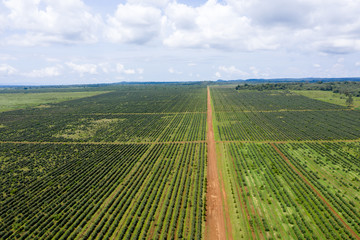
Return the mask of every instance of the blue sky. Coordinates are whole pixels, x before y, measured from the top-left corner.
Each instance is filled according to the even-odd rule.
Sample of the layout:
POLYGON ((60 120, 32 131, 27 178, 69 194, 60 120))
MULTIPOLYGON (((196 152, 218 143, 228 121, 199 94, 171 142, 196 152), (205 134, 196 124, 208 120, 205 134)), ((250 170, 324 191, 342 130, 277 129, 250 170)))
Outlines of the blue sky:
POLYGON ((349 77, 360 76, 360 1, 350 0, 275 0, 271 1, 251 0, 194 1, 186 0, 109 0, 105 1, 91 0, 2 0, 0 4, 0 84, 60 84, 105 83, 124 81, 187 81, 232 79, 294 77, 349 77))

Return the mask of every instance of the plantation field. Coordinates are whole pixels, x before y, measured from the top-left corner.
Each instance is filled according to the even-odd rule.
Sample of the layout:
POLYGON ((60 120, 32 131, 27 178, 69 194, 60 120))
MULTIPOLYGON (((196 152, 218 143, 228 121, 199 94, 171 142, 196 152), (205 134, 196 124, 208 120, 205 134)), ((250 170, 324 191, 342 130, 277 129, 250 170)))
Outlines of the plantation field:
MULTIPOLYGON (((0 239, 360 239, 360 111, 282 90, 235 90, 234 86, 155 84, 99 87, 85 93, 95 92, 100 94, 27 108, 0 112, 0 239)), ((58 88, 55 94, 73 93, 74 89, 58 88)), ((48 89, 34 89, 32 94, 45 94, 48 89)), ((14 94, 25 94, 18 89, 14 94)))
MULTIPOLYGON (((132 88, 127 86, 123 88, 118 87, 113 89, 114 91, 89 98, 84 98, 56 104, 49 109, 35 109, 29 113, 27 110, 26 114, 40 115, 49 114, 108 114, 131 113, 167 113, 206 112, 206 88, 198 86, 187 86, 177 85, 173 86, 163 85, 156 86, 149 85, 148 87, 140 86, 141 87, 133 86, 132 88)), ((17 113, 23 114, 23 112, 19 111, 17 113)))
POLYGON ((228 88, 213 88, 214 107, 216 118, 216 138, 220 141, 275 141, 298 140, 322 140, 345 139, 360 139, 360 111, 352 111, 341 106, 311 99, 303 96, 276 91, 238 91, 228 88))
MULTIPOLYGON (((347 106, 346 101, 347 97, 343 94, 338 93, 334 93, 330 91, 321 91, 313 90, 309 91, 303 90, 298 90, 296 91, 292 91, 297 94, 298 94, 314 99, 320 100, 326 102, 343 106, 347 106)), ((353 106, 355 109, 360 110, 360 97, 353 96, 353 106)))
POLYGON ((30 108, 0 113, 0 239, 170 239, 178 238, 201 239, 204 232, 207 148, 205 141, 206 127, 206 88, 186 86, 150 86, 116 87, 110 92, 90 97, 53 104, 46 108, 30 108))
POLYGON ((50 103, 56 103, 64 101, 67 101, 80 98, 88 97, 104 93, 107 93, 104 91, 89 91, 85 92, 59 92, 29 93, 0 93, 0 112, 13 110, 17 109, 21 109, 38 106, 40 108, 48 108, 50 103))
MULTIPOLYGON (((333 163, 328 156, 323 157, 322 152, 328 152, 328 145, 318 144, 275 144, 276 148, 270 144, 234 143, 228 143, 221 146, 226 154, 226 160, 223 164, 225 179, 233 198, 229 200, 232 210, 230 211, 236 231, 235 236, 246 239, 255 238, 273 238, 278 239, 289 238, 300 239, 304 238, 313 239, 331 239, 352 238, 352 235, 336 215, 337 213, 351 229, 358 233, 360 232, 359 194, 359 169, 358 158, 351 156, 342 159, 343 152, 338 148, 346 148, 350 146, 344 143, 332 145, 330 156, 336 159, 333 163), (289 163, 277 152, 276 147, 289 158, 289 163)), ((360 145, 356 143, 358 150, 360 145)), ((355 154, 360 154, 359 150, 355 154)))
POLYGON ((314 101, 313 99, 286 91, 264 91, 246 90, 236 91, 232 88, 222 87, 212 88, 214 107, 215 112, 239 112, 264 111, 268 112, 275 111, 292 111, 327 110, 345 110, 346 107, 319 101, 314 101))
POLYGON ((0 116, 2 126, 0 129, 0 140, 15 141, 30 141, 73 142, 151 142, 160 141, 164 142, 175 141, 198 141, 205 140, 206 124, 206 113, 200 113, 159 114, 112 114, 108 115, 98 114, 82 115, 68 114, 50 114, 25 116, 22 114, 14 114, 11 113, 0 116))
POLYGON ((213 87, 211 89, 216 119, 213 122, 216 133, 218 160, 223 182, 227 197, 224 201, 231 221, 227 229, 231 230, 233 239, 359 239, 360 229, 360 112, 340 106, 316 100, 284 91, 268 91, 236 90, 231 88, 213 87))
POLYGON ((171 88, 159 88, 151 87, 144 89, 120 90, 91 97, 68 101, 52 105, 51 108, 36 108, 28 110, 19 110, 4 113, 0 115, 0 141, 40 141, 63 142, 154 142, 204 141, 206 130, 206 91, 204 87, 190 88, 180 86, 171 88))
POLYGON ((93 239, 156 238, 173 237, 199 238, 202 233, 203 204, 205 181, 206 147, 204 143, 185 144, 91 145, 29 145, 1 144, 9 151, 1 151, 1 158, 5 160, 3 164, 2 175, 3 197, 1 206, 1 220, 2 238, 7 239, 22 238, 37 239, 78 238, 93 239), (9 154, 15 164, 6 161, 9 154), (28 148, 26 152, 19 152, 19 149, 28 148), (10 185, 11 191, 4 194, 10 185))

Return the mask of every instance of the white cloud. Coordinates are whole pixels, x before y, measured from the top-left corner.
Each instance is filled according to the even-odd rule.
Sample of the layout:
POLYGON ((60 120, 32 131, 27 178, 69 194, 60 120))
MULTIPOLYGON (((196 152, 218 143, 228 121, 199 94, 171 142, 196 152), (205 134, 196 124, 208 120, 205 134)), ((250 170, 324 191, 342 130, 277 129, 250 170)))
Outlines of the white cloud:
POLYGON ((252 74, 256 77, 259 75, 259 71, 256 67, 252 66, 249 68, 251 70, 252 74))
POLYGON ((175 47, 221 48, 226 49, 233 48, 243 50, 272 49, 277 46, 272 42, 272 38, 267 35, 261 35, 259 30, 253 26, 249 18, 236 12, 234 8, 229 5, 220 4, 215 1, 208 1, 205 5, 195 8, 176 3, 169 4, 166 10, 166 26, 168 35, 164 38, 163 42, 166 46, 175 47))
POLYGON ((290 2, 286 0, 275 0, 270 2, 258 0, 227 0, 224 4, 216 1, 210 1, 199 7, 192 7, 174 2, 169 4, 165 11, 166 20, 163 26, 166 30, 162 40, 166 46, 177 47, 234 49, 248 51, 254 51, 262 49, 268 49, 272 50, 283 49, 293 51, 319 51, 334 54, 360 51, 360 16, 357 12, 360 8, 360 2, 351 0, 338 1, 332 0, 324 2, 323 0, 295 0, 290 2))
POLYGON ((47 67, 45 68, 32 70, 31 72, 23 74, 25 76, 33 78, 37 78, 52 77, 60 76, 61 74, 61 66, 55 66, 53 67, 47 67))
MULTIPOLYGON (((118 73, 131 74, 135 74, 136 72, 136 70, 134 69, 126 69, 124 65, 122 64, 117 64, 116 67, 116 69, 118 73)), ((140 71, 141 73, 141 70, 140 71)))
POLYGON ((97 74, 97 65, 93 64, 78 64, 71 62, 67 62, 66 65, 75 72, 79 73, 81 75, 79 76, 84 76, 84 74, 97 74))
POLYGON ((147 6, 151 6, 161 8, 165 7, 169 2, 169 0, 127 0, 127 3, 132 4, 139 4, 147 6))
MULTIPOLYGON (((4 13, 3 15, 0 9, 0 11, 0 33, 1 33, 6 25, 6 18, 4 13)), ((1 9, 1 5, 0 7, 1 9)))
POLYGON ((3 44, 9 45, 22 46, 26 47, 40 45, 49 44, 60 43, 62 42, 61 37, 53 35, 48 35, 43 33, 37 32, 25 32, 27 33, 19 34, 15 34, 8 36, 3 40, 3 44))
POLYGON ((82 78, 85 74, 89 74, 93 75, 102 73, 103 74, 108 74, 110 75, 114 73, 119 73, 129 75, 140 74, 140 75, 144 73, 144 69, 143 68, 139 68, 135 69, 127 68, 122 64, 118 63, 116 64, 112 64, 108 62, 102 62, 97 64, 91 63, 82 63, 82 64, 71 62, 67 62, 66 65, 74 72, 79 73, 82 78))
POLYGON ((192 7, 188 6, 184 4, 172 3, 166 8, 165 13, 169 22, 171 25, 172 30, 178 30, 183 29, 183 30, 196 28, 196 22, 193 20, 197 18, 198 14, 196 9, 192 7))
POLYGON ((230 75, 239 76, 247 76, 250 74, 246 72, 239 69, 234 66, 230 66, 228 67, 224 66, 220 66, 219 69, 221 71, 230 75))
POLYGON ((152 6, 144 5, 136 3, 128 3, 124 4, 119 4, 116 11, 114 16, 108 16, 107 22, 107 26, 105 30, 105 36, 108 40, 112 42, 127 43, 133 43, 142 44, 147 42, 158 36, 161 26, 161 19, 162 17, 161 12, 159 9, 152 6))
POLYGON ((346 60, 342 57, 340 59, 339 57, 337 61, 338 63, 342 63, 346 60))
POLYGON ((50 57, 46 57, 45 60, 48 62, 60 62, 60 59, 50 57))
POLYGON ((102 63, 98 64, 98 66, 104 73, 108 73, 111 72, 111 67, 109 63, 102 63))
MULTIPOLYGON (((249 69, 251 72, 252 77, 258 78, 259 77, 268 77, 270 76, 269 72, 272 70, 268 68, 269 69, 264 70, 260 70, 256 67, 255 66, 251 66, 250 68, 249 66, 249 69)), ((248 73, 246 73, 242 76, 246 77, 248 73)))
MULTIPOLYGON (((303 0, 294 0, 290 1, 286 0, 276 0, 268 1, 256 0, 252 0, 245 3, 243 1, 237 2, 238 12, 250 18, 254 23, 256 25, 275 27, 301 27, 308 24, 309 19, 308 15, 310 8, 310 4, 303 0), (238 5, 242 5, 240 9, 238 5)), ((236 7, 235 1, 231 1, 230 5, 236 7)))
POLYGON ((17 60, 18 59, 14 56, 7 54, 0 54, 0 60, 3 61, 13 60, 17 60))
POLYGON ((3 75, 11 75, 16 73, 17 71, 17 69, 7 64, 0 64, 0 74, 3 75))
POLYGON ((241 79, 267 76, 276 77, 333 76, 345 75, 359 76, 360 36, 360 1, 350 0, 274 0, 269 2, 261 0, 209 0, 195 3, 188 0, 124 0, 103 2, 104 6, 96 1, 72 0, 2 0, 0 4, 0 46, 2 50, 0 56, 0 75, 13 74, 8 79, 25 78, 26 74, 32 76, 48 76, 60 74, 62 80, 86 82, 96 76, 97 81, 115 81, 117 76, 128 80, 138 80, 141 76, 146 80, 158 79, 167 80, 172 73, 175 79, 185 80, 200 73, 202 79, 241 79), (62 63, 63 68, 53 69, 47 67, 62 63), (8 45, 35 46, 31 48, 12 47, 8 45), (34 67, 29 70, 29 60, 34 67), (164 71, 168 74, 156 75, 164 71), (77 76, 92 75, 85 78, 77 76))
POLYGON ((170 67, 168 70, 169 73, 174 74, 182 74, 182 72, 180 71, 175 70, 173 67, 170 67))
POLYGON ((1 43, 5 45, 21 45, 26 46, 59 44, 92 43, 99 41, 108 41, 116 43, 125 43, 144 44, 151 42, 157 45, 175 48, 209 48, 246 51, 268 50, 307 51, 318 51, 333 54, 341 54, 360 51, 360 1, 348 0, 291 0, 275 0, 271 1, 253 0, 225 0, 221 1, 209 0, 201 5, 196 7, 168 0, 128 0, 118 5, 114 13, 108 13, 104 22, 99 13, 92 13, 90 7, 80 0, 5 0, 0 5, 0 28, 6 33, 2 35, 1 43))
POLYGON ((7 37, 7 42, 13 44, 29 46, 41 44, 58 43, 66 43, 93 42, 97 41, 97 29, 103 20, 97 15, 90 14, 86 5, 80 0, 25 0, 6 0, 2 2, 9 12, 6 16, 5 26, 9 29, 18 31, 15 35, 11 35, 7 37))

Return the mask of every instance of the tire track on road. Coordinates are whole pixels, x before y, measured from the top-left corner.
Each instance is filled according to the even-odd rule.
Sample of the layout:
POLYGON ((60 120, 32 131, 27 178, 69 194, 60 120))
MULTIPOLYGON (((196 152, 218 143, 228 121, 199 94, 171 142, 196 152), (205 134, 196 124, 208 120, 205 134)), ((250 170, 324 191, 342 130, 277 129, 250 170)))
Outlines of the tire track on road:
MULTIPOLYGON (((207 134, 208 154, 207 175, 207 183, 206 206, 207 206, 206 213, 206 227, 205 238, 210 240, 217 239, 221 240, 226 239, 226 231, 225 224, 223 207, 221 186, 219 180, 217 164, 216 153, 216 145, 213 128, 211 100, 210 91, 209 86, 207 89, 207 123, 208 127, 207 134)), ((229 232, 229 239, 232 239, 231 232, 229 232)))

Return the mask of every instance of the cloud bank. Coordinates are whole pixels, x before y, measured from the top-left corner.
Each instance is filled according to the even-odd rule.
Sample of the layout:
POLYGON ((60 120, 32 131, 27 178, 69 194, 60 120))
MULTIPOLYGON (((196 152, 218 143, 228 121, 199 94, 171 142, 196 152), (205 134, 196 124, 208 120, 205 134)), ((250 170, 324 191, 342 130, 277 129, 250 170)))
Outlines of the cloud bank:
POLYGON ((228 0, 220 2, 213 0, 209 0, 198 6, 190 6, 177 1, 159 0, 129 0, 116 6, 114 12, 104 13, 98 12, 80 0, 4 0, 0 9, 0 19, 3 43, 29 46, 41 44, 53 44, 94 43, 100 41, 118 43, 145 44, 152 43, 173 48, 205 48, 226 49, 246 51, 285 49, 289 51, 300 48, 304 50, 323 52, 333 54, 360 51, 360 2, 351 0, 336 1, 332 0, 295 0, 291 1, 283 0, 266 1, 254 0, 228 0))
POLYGON ((17 77, 40 78, 67 78, 70 83, 73 78, 87 79, 85 77, 113 80, 120 79, 138 79, 155 80, 195 78, 200 81, 202 77, 213 79, 222 78, 227 79, 261 77, 278 77, 280 73, 294 73, 294 76, 321 76, 328 77, 354 75, 359 72, 360 38, 360 1, 348 0, 275 0, 271 1, 255 0, 206 0, 200 1, 170 0, 124 0, 114 5, 114 1, 99 3, 81 0, 1 0, 0 6, 0 76, 3 80, 17 77), (338 57, 345 57, 345 62, 337 62, 338 57), (27 66, 30 59, 34 63, 27 66))

